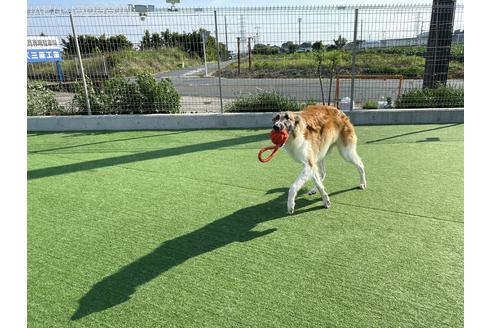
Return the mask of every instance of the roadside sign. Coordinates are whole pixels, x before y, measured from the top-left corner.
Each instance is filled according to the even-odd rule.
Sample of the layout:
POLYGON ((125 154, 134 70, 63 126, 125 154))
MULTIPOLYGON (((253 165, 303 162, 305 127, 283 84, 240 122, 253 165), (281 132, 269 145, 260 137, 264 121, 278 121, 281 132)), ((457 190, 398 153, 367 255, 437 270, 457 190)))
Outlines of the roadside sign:
POLYGON ((27 63, 44 62, 57 62, 62 60, 62 52, 60 44, 58 37, 52 36, 27 36, 27 63))

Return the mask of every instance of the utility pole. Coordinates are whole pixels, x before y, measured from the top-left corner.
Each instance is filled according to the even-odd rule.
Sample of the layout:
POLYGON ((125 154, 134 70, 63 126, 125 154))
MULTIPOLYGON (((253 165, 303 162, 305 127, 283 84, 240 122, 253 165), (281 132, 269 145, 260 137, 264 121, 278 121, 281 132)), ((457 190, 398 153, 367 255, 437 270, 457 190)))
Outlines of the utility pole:
POLYGON ((446 84, 448 75, 449 61, 453 32, 453 25, 456 1, 454 0, 433 0, 431 19, 427 47, 425 53, 425 67, 423 85, 424 88, 435 88, 439 83, 446 84))
POLYGON ((255 44, 259 44, 260 42, 259 32, 260 26, 255 26, 255 32, 256 30, 255 35, 254 42, 255 44))
POLYGON ((203 49, 204 62, 205 72, 205 76, 208 76, 207 60, 206 53, 206 43, 210 32, 206 31, 202 31, 201 33, 203 49))
POLYGON ((225 39, 227 54, 227 58, 229 54, 228 47, 228 41, 227 26, 227 21, 226 16, 224 16, 225 30, 225 39))
POLYGON ((241 42, 243 46, 243 51, 244 49, 244 45, 246 41, 246 36, 245 38, 246 33, 245 26, 244 16, 242 14, 240 17, 240 36, 241 42))
POLYGON ((240 45, 240 37, 237 37, 237 71, 239 76, 240 74, 240 65, 241 63, 240 58, 241 54, 240 45))
POLYGON ((299 47, 301 44, 301 24, 302 18, 298 18, 299 30, 299 47))
POLYGON ((248 37, 248 65, 250 71, 251 69, 252 64, 251 51, 251 37, 248 37))

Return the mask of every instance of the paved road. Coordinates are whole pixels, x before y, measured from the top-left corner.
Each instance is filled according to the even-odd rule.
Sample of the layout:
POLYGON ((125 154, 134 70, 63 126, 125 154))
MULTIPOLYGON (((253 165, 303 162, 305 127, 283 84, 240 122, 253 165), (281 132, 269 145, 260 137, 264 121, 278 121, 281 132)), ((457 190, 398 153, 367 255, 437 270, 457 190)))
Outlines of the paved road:
MULTIPOLYGON (((274 90, 302 101, 310 100, 321 101, 321 94, 319 80, 315 78, 277 79, 230 79, 222 78, 222 93, 224 98, 236 98, 242 95, 254 93, 258 90, 274 90)), ((194 67, 172 72, 160 73, 156 75, 157 79, 169 77, 177 89, 180 95, 188 97, 219 97, 219 89, 218 78, 214 77, 204 77, 204 70, 203 65, 198 67, 194 67)), ((394 99, 398 96, 399 80, 355 80, 354 100, 359 103, 370 99, 374 100, 389 97, 394 99)), ((340 80, 340 98, 350 96, 350 80, 340 80)), ((422 80, 404 80, 402 89, 422 88, 422 80)), ((323 79, 323 87, 325 91, 325 100, 328 100, 329 79, 323 79)), ((447 85, 458 86, 463 86, 464 80, 449 80, 447 85)), ((208 68, 209 74, 213 74, 217 68, 216 63, 209 63, 208 68)), ((335 96, 335 81, 333 81, 332 90, 332 100, 335 96)), ((232 60, 222 63, 224 67, 233 62, 232 60)))
MULTIPOLYGON (((157 73, 157 74, 153 75, 158 79, 169 77, 169 78, 178 77, 186 78, 189 77, 205 77, 205 69, 204 65, 198 65, 200 66, 195 66, 179 70, 166 72, 157 73)), ((209 75, 211 75, 217 71, 218 66, 216 62, 207 63, 207 70, 209 75)), ((227 66, 234 61, 230 60, 229 61, 221 62, 221 69, 227 66)))
MULTIPOLYGON (((284 94, 294 97, 299 100, 321 100, 321 93, 318 79, 226 79, 222 78, 222 93, 224 98, 235 98, 244 94, 254 93, 258 90, 275 90, 284 94)), ((395 100, 398 94, 399 80, 356 80, 355 85, 354 98, 356 102, 362 102, 369 99, 378 99, 382 97, 391 97, 395 100)), ((177 76, 175 77, 170 77, 173 83, 181 95, 196 97, 219 97, 218 78, 181 77, 177 76)), ((350 96, 350 80, 340 80, 340 97, 350 96)), ((404 80, 403 85, 403 90, 414 88, 421 88, 422 84, 422 80, 404 80)), ((462 86, 463 80, 449 80, 447 85, 462 86)), ((325 91, 325 99, 328 99, 328 94, 329 80, 323 80, 323 84, 325 91)), ((335 83, 333 80, 332 91, 332 99, 335 94, 335 83)))

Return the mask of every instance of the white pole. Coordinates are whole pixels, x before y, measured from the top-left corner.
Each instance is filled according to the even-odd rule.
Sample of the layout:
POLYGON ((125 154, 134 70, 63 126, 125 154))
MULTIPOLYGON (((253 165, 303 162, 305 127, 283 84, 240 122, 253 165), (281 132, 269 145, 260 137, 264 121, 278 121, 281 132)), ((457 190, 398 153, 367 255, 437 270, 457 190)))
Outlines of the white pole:
POLYGON ((206 53, 206 37, 205 33, 202 32, 202 43, 203 47, 204 61, 205 72, 205 76, 208 76, 207 60, 206 53))
POLYGON ((85 76, 83 64, 80 51, 77 34, 76 34, 74 21, 73 18, 71 10, 69 14, 70 17, 71 25, 75 42, 78 59, 80 66, 81 73, 83 84, 84 92, 88 114, 89 115, 93 114, 91 112, 89 97, 85 76))

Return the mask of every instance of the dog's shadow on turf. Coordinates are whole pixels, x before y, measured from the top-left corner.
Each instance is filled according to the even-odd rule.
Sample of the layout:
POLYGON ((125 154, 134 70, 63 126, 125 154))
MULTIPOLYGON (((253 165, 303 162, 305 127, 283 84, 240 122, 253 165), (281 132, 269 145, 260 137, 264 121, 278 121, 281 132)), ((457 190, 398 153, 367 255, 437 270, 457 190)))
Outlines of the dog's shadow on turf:
MULTIPOLYGON (((287 192, 285 188, 269 190, 266 194, 280 193, 279 196, 267 202, 242 209, 189 233, 167 241, 150 253, 125 266, 118 271, 106 277, 97 283, 80 299, 78 308, 70 320, 77 320, 91 314, 105 310, 128 300, 138 287, 152 280, 161 274, 193 257, 215 250, 234 242, 244 242, 273 233, 277 229, 270 229, 262 231, 252 231, 258 224, 287 216, 286 209, 287 192)), ((307 205, 320 201, 317 197, 313 199, 298 199, 296 206, 296 214, 323 208, 322 206, 304 209, 307 205)), ((352 188, 333 193, 330 195, 338 194, 356 189, 352 188)))

